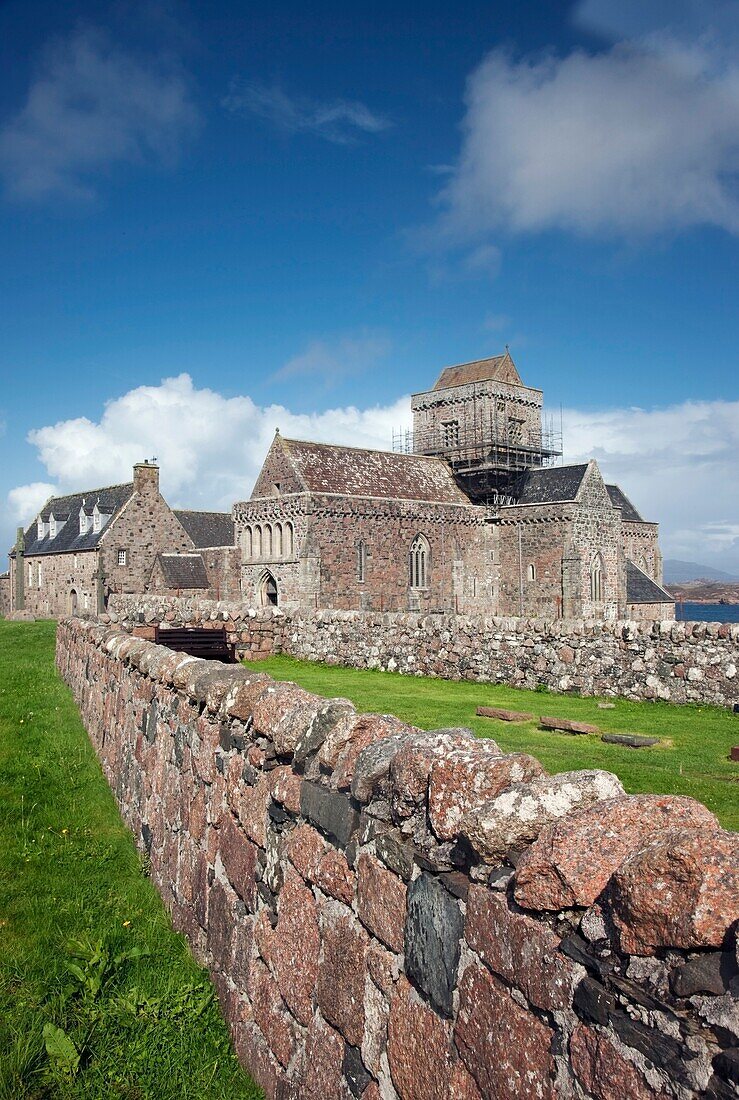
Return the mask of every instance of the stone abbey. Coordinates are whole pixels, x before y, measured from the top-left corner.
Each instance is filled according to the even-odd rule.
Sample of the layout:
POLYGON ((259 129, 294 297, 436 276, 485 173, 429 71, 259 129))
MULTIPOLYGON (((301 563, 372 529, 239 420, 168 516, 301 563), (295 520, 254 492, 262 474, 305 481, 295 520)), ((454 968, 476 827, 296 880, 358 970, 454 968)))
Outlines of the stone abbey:
POLYGON ((501 355, 444 369, 432 389, 412 396, 413 430, 395 441, 395 450, 375 450, 294 440, 276 434, 249 500, 235 503, 230 514, 172 511, 159 493, 156 467, 140 463, 130 484, 49 500, 10 556, 11 605, 37 614, 60 615, 76 609, 100 610, 108 593, 154 592, 239 600, 252 605, 307 609, 473 613, 553 619, 673 619, 674 603, 663 587, 657 524, 644 520, 619 487, 605 484, 596 462, 560 466, 561 442, 542 420, 542 391, 524 385, 508 349, 501 355))
POLYGON ((413 430, 399 441, 399 451, 380 451, 291 440, 276 435, 249 501, 233 505, 236 539, 241 551, 242 599, 255 605, 277 603, 287 607, 473 613, 550 618, 674 618, 674 604, 663 586, 657 524, 644 520, 618 486, 605 484, 595 460, 580 465, 554 465, 560 454, 557 437, 542 424, 542 391, 525 386, 507 349, 502 355, 444 369, 432 389, 412 396, 413 430))

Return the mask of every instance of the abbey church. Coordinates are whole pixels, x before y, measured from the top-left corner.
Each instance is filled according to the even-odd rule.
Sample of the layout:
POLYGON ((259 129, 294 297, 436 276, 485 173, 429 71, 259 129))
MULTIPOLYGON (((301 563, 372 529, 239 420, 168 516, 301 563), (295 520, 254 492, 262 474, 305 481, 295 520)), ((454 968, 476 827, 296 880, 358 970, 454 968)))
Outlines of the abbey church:
POLYGON ((503 355, 446 368, 430 390, 412 396, 413 431, 400 438, 393 452, 291 440, 276 434, 249 501, 235 504, 232 511, 241 559, 241 598, 256 605, 275 604, 291 608, 475 613, 550 618, 674 618, 674 603, 663 587, 657 524, 644 519, 618 486, 606 484, 595 461, 571 466, 556 465, 562 450, 554 433, 542 425, 542 391, 525 386, 507 349, 503 355))

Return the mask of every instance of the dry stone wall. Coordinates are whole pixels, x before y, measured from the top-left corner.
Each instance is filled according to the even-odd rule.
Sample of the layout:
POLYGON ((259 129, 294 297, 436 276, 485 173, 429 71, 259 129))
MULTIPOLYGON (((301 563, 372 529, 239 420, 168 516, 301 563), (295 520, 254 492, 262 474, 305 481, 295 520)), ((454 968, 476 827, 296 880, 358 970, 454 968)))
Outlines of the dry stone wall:
POLYGON ((158 622, 181 624, 227 626, 231 641, 251 660, 278 653, 353 667, 378 669, 457 680, 500 683, 532 689, 541 684, 557 692, 574 692, 584 695, 617 695, 637 700, 661 700, 731 706, 739 701, 739 624, 665 621, 627 621, 537 620, 444 614, 255 610, 247 605, 190 600, 119 596, 110 600, 108 620, 131 630, 135 625, 158 622))
POLYGON ((710 811, 688 798, 624 795, 616 776, 598 771, 550 776, 527 754, 507 754, 463 729, 422 732, 390 716, 360 714, 345 700, 328 700, 245 669, 191 658, 104 624, 67 619, 59 624, 56 665, 72 689, 124 818, 150 861, 151 874, 178 927, 212 975, 238 1054, 272 1100, 500 1100, 735 1097, 739 1027, 736 929, 739 918, 739 836, 722 831, 710 811))

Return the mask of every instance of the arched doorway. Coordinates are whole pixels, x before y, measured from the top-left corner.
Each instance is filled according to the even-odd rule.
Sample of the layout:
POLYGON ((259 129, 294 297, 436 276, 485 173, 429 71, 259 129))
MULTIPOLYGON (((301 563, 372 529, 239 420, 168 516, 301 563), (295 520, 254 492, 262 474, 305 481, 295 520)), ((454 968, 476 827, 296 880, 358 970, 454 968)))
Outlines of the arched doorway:
POLYGON ((70 590, 69 598, 70 612, 71 616, 76 616, 78 608, 78 597, 77 592, 74 588, 70 590))
POLYGON ((275 579, 268 570, 263 574, 259 584, 259 598, 262 606, 278 606, 278 591, 275 579))

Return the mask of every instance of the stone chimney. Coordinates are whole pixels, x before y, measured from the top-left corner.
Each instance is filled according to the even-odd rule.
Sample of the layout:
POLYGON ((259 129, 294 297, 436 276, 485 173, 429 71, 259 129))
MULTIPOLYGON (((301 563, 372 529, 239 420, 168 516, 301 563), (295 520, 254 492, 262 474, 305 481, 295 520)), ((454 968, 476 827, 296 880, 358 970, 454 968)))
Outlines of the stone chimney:
POLYGON ((159 467, 154 461, 144 460, 143 462, 135 464, 133 468, 133 477, 134 491, 144 494, 149 493, 159 493, 159 467))

